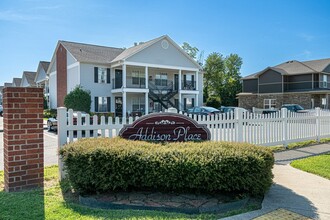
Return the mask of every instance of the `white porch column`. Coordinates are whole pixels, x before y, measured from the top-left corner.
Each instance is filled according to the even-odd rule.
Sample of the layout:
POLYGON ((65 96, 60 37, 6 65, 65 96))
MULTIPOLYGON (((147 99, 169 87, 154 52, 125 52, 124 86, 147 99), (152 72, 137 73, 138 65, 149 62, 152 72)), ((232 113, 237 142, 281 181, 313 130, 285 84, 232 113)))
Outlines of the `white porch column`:
POLYGON ((195 76, 196 80, 195 78, 196 85, 195 86, 197 92, 199 90, 198 83, 199 78, 198 77, 198 71, 195 72, 195 76))
POLYGON ((178 100, 179 102, 178 111, 182 111, 183 110, 182 107, 182 95, 180 89, 178 93, 179 99, 178 100))
POLYGON ((179 73, 179 78, 178 76, 179 80, 178 78, 179 83, 178 87, 179 86, 178 88, 179 90, 179 94, 180 93, 182 86, 181 88, 182 84, 181 79, 181 74, 182 72, 180 68, 179 73))
POLYGON ((181 68, 179 71, 178 82, 179 80, 178 84, 179 82, 178 89, 179 103, 178 110, 180 111, 184 110, 182 108, 182 96, 181 92, 182 88, 182 80, 181 82, 182 78, 182 71, 181 68))
POLYGON ((148 66, 146 66, 145 69, 145 84, 147 90, 148 88, 148 66))
POLYGON ((123 92, 122 95, 123 96, 122 103, 123 101, 122 105, 122 109, 123 113, 122 112, 122 117, 125 117, 126 119, 126 115, 127 109, 126 111, 127 98, 126 100, 127 96, 126 98, 126 92, 123 92))
MULTIPOLYGON (((194 106, 195 104, 194 108, 196 106, 199 106, 199 99, 198 101, 199 95, 197 94, 195 94, 195 101, 194 106)), ((196 87, 196 89, 197 89, 197 88, 196 87)))
POLYGON ((123 64, 122 69, 122 87, 125 88, 126 88, 126 64, 123 64))
POLYGON ((148 96, 148 92, 146 92, 145 95, 145 113, 146 115, 149 114, 149 103, 148 96))

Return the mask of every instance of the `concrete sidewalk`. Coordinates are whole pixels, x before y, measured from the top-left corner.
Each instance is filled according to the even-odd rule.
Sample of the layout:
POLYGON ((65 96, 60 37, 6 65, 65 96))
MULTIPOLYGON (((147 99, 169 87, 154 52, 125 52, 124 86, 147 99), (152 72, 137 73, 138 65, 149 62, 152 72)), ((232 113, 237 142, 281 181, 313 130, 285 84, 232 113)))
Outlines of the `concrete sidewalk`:
POLYGON ((315 146, 306 147, 288 151, 275 153, 275 165, 273 169, 274 179, 274 183, 269 191, 266 195, 262 204, 262 209, 226 218, 226 220, 259 219, 315 219, 330 220, 330 180, 294 168, 290 166, 290 162, 294 160, 324 153, 330 152, 330 144, 320 144, 315 146), (285 213, 287 218, 279 215, 285 213), (296 214, 299 214, 297 218, 292 217, 296 214), (290 216, 290 211, 294 212, 290 216))

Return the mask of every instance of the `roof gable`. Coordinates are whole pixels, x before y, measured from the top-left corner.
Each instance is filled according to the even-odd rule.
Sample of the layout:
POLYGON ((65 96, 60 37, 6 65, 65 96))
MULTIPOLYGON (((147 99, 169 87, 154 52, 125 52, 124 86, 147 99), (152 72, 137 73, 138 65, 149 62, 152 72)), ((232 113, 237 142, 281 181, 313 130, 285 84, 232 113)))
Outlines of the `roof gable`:
POLYGON ((20 87, 22 79, 23 78, 13 78, 12 86, 15 87, 20 87))
POLYGON ((165 35, 158 38, 152 40, 133 47, 127 49, 121 54, 112 61, 114 62, 124 60, 136 62, 165 65, 184 67, 194 68, 201 69, 200 65, 193 59, 178 45, 169 37, 165 35))
POLYGON ((50 62, 42 61, 40 61, 38 67, 35 77, 34 81, 37 83, 41 82, 45 80, 46 80, 47 76, 47 73, 46 75, 50 62))
POLYGON ((36 84, 34 80, 35 78, 36 72, 24 71, 23 74, 21 83, 21 87, 32 87, 36 86, 36 84))

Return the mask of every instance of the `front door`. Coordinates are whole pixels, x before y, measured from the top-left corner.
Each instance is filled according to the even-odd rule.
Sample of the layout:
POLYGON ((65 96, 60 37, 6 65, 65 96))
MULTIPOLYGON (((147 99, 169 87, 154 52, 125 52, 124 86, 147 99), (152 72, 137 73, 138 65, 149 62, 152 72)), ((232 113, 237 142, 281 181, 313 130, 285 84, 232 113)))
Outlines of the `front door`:
POLYGON ((118 117, 122 117, 122 112, 123 106, 122 101, 122 97, 115 97, 115 116, 118 117))
POLYGON ((174 90, 177 91, 179 90, 179 75, 178 74, 174 74, 174 90))
POLYGON ((115 78, 114 87, 115 89, 123 87, 122 86, 122 70, 118 69, 116 69, 115 72, 115 78))

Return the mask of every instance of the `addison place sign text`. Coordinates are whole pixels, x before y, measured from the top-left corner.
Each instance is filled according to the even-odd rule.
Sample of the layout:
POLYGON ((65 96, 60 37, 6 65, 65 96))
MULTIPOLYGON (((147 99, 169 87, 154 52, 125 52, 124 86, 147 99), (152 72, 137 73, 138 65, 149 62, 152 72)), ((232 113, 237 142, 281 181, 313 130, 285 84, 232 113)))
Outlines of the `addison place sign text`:
POLYGON ((185 115, 174 113, 154 113, 142 117, 137 120, 131 125, 124 125, 119 134, 123 138, 131 140, 171 142, 176 141, 195 141, 210 140, 210 132, 206 125, 200 125, 194 120, 185 115))

